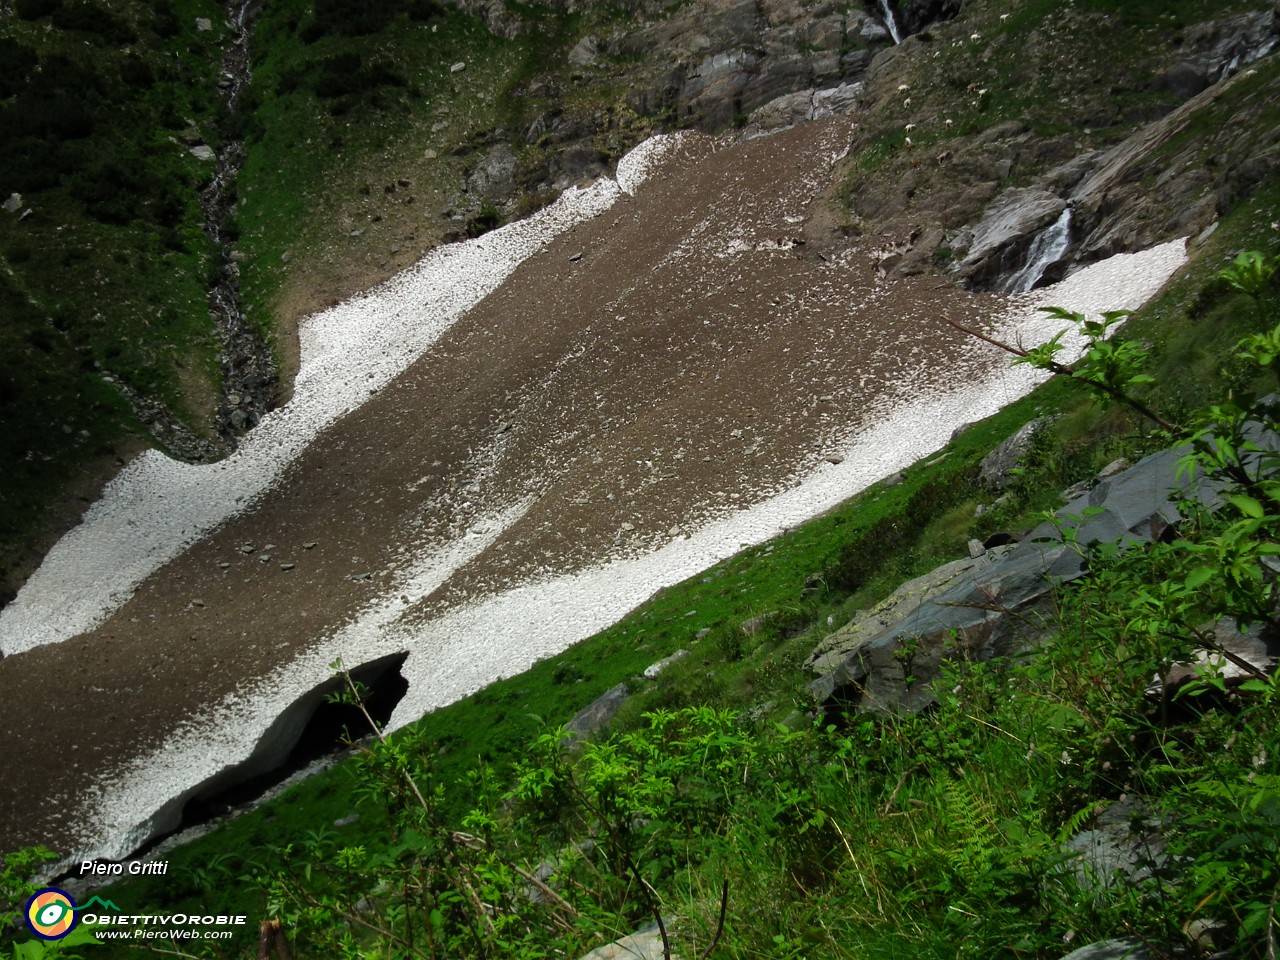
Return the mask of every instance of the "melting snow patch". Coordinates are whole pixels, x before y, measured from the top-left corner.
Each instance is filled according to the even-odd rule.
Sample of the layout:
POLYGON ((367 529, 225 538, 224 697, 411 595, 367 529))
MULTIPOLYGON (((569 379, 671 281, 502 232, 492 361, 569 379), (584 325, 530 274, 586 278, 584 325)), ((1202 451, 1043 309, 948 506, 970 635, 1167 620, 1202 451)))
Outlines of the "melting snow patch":
POLYGON ((247 508, 266 491, 324 427, 356 408, 408 366, 468 310, 497 287, 523 261, 570 227, 595 217, 613 204, 621 191, 632 192, 680 138, 660 136, 644 142, 619 162, 617 182, 603 178, 585 190, 570 189, 547 209, 474 240, 438 248, 414 266, 376 288, 308 319, 300 328, 301 363, 291 403, 267 415, 230 457, 211 465, 182 464, 150 450, 129 464, 108 486, 81 523, 59 541, 13 601, 0 614, 0 650, 5 656, 66 639, 95 627, 129 598, 140 582, 200 537, 247 508))
MULTIPOLYGON (((705 521, 682 520, 687 537, 571 575, 547 577, 451 608, 422 622, 410 610, 466 563, 479 556, 524 514, 525 504, 485 518, 444 548, 408 561, 382 596, 295 661, 280 667, 174 732, 165 745, 98 790, 91 822, 97 848, 82 855, 120 858, 172 813, 173 800, 252 752, 254 742, 292 702, 326 678, 334 658, 357 664, 397 651, 410 651, 402 671, 411 685, 391 720, 396 727, 555 653, 615 622, 646 596, 834 506, 871 483, 941 448, 957 425, 989 415, 1032 388, 1042 375, 975 341, 962 357, 953 389, 926 396, 912 394, 908 383, 865 414, 861 426, 793 482, 749 507, 705 521)), ((621 190, 632 191, 673 141, 648 141, 619 165, 618 181, 600 181, 588 191, 571 191, 545 213, 463 245, 443 249, 380 288, 311 319, 303 330, 304 359, 293 403, 265 419, 237 453, 222 463, 192 468, 149 454, 126 469, 80 527, 61 542, 15 602, 0 615, 0 645, 8 653, 71 636, 104 619, 150 571, 263 493, 322 427, 364 400, 370 387, 387 382, 522 261, 567 227, 607 209, 621 190)), ((1010 342, 1040 343, 1064 325, 1036 311, 1044 303, 1088 313, 1139 307, 1186 259, 1182 241, 1093 265, 1059 284, 1013 300, 994 334, 1010 342)))

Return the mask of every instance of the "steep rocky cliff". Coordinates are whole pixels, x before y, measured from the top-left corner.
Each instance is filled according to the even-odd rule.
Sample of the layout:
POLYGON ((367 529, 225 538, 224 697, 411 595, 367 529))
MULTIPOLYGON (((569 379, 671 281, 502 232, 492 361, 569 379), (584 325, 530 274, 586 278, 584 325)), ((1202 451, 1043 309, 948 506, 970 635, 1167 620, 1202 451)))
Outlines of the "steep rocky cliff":
POLYGON ((1043 283, 1104 255, 1210 229, 1216 218, 1273 178, 1280 142, 1271 51, 1280 35, 1274 8, 1257 0, 1161 3, 917 0, 854 3, 724 0, 525 4, 464 0, 456 7, 415 0, 381 5, 375 15, 340 0, 288 0, 249 11, 204 3, 189 22, 168 5, 119 4, 107 15, 88 0, 26 0, 0 13, 0 111, 9 134, 0 231, 7 324, 0 392, 8 470, 0 482, 0 601, 10 596, 57 534, 72 523, 98 483, 146 443, 187 459, 215 456, 219 430, 241 429, 287 395, 296 360, 295 321, 403 268, 429 249, 528 214, 571 185, 604 174, 628 148, 654 131, 690 127, 706 132, 751 135, 838 112, 858 118, 839 179, 803 237, 815 256, 853 248, 874 251, 886 277, 929 272, 978 289, 1043 283), (273 348, 284 377, 278 397, 253 397, 231 381, 210 312, 210 283, 220 275, 273 348), (244 139, 244 170, 224 185, 233 202, 203 232, 197 199, 219 150, 244 139), (252 80, 229 109, 239 82, 218 72, 247 29, 252 80))

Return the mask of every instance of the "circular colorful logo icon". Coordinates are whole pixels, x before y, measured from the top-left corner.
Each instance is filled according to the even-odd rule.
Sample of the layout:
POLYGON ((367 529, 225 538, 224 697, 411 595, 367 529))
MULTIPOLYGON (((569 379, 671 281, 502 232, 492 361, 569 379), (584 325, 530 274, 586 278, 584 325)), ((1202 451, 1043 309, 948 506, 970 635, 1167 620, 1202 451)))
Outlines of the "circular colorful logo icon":
POLYGON ((36 892, 28 902, 26 912, 27 922, 36 936, 48 940, 58 940, 69 934, 76 924, 75 903, 66 892, 55 888, 45 888, 36 892))

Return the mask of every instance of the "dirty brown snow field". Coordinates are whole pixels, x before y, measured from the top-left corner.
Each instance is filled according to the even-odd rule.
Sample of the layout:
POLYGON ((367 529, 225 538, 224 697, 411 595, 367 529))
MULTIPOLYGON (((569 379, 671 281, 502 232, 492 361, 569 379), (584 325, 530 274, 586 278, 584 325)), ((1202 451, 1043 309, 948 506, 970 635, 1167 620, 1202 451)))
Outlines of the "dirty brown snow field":
POLYGON ((1183 262, 1181 242, 1095 266, 1036 297, 1000 298, 963 292, 936 278, 879 279, 871 247, 805 232, 812 206, 851 135, 848 120, 829 120, 738 143, 688 135, 648 142, 620 166, 619 174, 525 222, 438 254, 389 284, 304 323, 302 367, 293 399, 224 464, 194 467, 150 455, 125 472, 0 617, 0 731, 0 851, 41 842, 65 855, 122 857, 177 817, 183 796, 246 756, 285 708, 328 679, 335 656, 350 667, 405 650, 409 690, 391 722, 398 726, 594 633, 662 587, 810 516, 944 444, 955 425, 987 415, 1032 386, 1031 375, 980 343, 959 341, 940 314, 1031 342, 1056 329, 1034 315, 1041 301, 1092 311, 1139 305, 1183 262))

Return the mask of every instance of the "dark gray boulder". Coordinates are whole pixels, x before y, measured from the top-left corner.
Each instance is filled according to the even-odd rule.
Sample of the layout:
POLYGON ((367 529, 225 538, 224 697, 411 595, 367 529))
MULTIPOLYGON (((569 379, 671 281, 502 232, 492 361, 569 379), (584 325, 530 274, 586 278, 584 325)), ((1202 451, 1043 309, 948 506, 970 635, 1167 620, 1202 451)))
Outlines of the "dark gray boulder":
POLYGON ((1082 947, 1068 954, 1063 960, 1156 960, 1138 938, 1122 938, 1099 942, 1082 947))
POLYGON ((606 726, 625 702, 629 693, 626 684, 619 684, 604 693, 573 717, 566 725, 566 731, 576 737, 585 738, 606 726))
POLYGON ((1160 820, 1152 816, 1142 805, 1128 798, 1121 798, 1102 809, 1091 826, 1076 833, 1062 848, 1069 865, 1082 891, 1100 895, 1119 886, 1133 886, 1153 880, 1166 868, 1169 858, 1160 820))
MULTIPOLYGON (((818 675, 809 689, 825 710, 855 709, 881 711, 920 710, 934 701, 930 685, 945 660, 954 657, 981 660, 1017 655, 1042 641, 1052 631, 1053 593, 1059 585, 1078 579, 1088 571, 1084 547, 1095 542, 1133 543, 1161 539, 1181 517, 1175 500, 1186 497, 1211 507, 1218 502, 1219 485, 1206 477, 1195 481, 1177 467, 1190 449, 1185 446, 1153 454, 1134 466, 1105 479, 1058 511, 1056 522, 1038 525, 1022 542, 947 565, 903 587, 881 605, 825 639, 806 663, 818 675), (1072 543, 1063 543, 1063 529, 1073 531, 1072 543)), ((1254 436, 1274 448, 1275 434, 1254 436)))
POLYGON ((1050 422, 1045 416, 1031 420, 1000 444, 979 463, 979 482, 986 488, 996 491, 1002 491, 1007 488, 1015 476, 1013 471, 1020 467, 1037 436, 1050 422))
POLYGON ((498 143, 490 149, 471 172, 467 179, 467 190, 474 195, 489 200, 502 200, 514 191, 514 179, 518 166, 517 158, 511 146, 506 143, 498 143))

